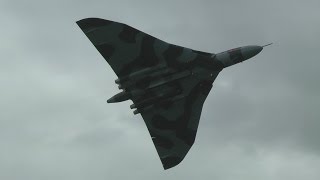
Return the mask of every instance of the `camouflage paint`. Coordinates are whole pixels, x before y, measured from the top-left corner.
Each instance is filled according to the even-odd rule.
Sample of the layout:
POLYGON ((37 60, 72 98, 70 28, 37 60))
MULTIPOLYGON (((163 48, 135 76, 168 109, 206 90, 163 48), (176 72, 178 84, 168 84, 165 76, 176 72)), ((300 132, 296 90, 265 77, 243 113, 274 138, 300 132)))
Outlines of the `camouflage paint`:
POLYGON ((141 114, 148 129, 159 156, 164 168, 167 169, 175 166, 181 162, 192 146, 195 140, 198 126, 203 104, 209 93, 212 87, 213 82, 223 68, 227 67, 245 60, 253 56, 261 51, 263 47, 257 46, 247 46, 234 49, 217 54, 203 52, 171 44, 158 39, 125 24, 97 18, 88 18, 76 22, 82 30, 119 77, 115 82, 123 91, 114 96, 108 100, 109 103, 123 101, 131 99, 134 103, 129 107, 134 110, 134 114, 141 114))

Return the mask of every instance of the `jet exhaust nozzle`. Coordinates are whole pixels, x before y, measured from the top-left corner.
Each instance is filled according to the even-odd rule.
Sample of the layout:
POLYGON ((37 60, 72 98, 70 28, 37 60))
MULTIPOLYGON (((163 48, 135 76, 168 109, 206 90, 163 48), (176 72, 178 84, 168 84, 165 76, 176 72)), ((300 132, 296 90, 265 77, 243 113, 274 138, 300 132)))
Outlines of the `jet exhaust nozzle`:
POLYGON ((128 100, 131 96, 131 94, 125 91, 123 91, 113 96, 109 99, 106 101, 109 103, 113 103, 120 102, 128 100))

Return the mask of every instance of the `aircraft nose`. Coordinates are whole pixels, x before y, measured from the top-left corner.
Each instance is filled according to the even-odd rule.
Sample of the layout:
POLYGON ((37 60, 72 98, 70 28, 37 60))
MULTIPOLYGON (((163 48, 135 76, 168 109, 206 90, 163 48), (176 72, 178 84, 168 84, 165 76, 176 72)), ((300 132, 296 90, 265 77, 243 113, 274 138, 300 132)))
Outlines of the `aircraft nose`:
POLYGON ((248 59, 256 55, 261 52, 263 48, 262 46, 258 46, 254 45, 255 46, 246 46, 241 48, 241 52, 244 59, 248 59))

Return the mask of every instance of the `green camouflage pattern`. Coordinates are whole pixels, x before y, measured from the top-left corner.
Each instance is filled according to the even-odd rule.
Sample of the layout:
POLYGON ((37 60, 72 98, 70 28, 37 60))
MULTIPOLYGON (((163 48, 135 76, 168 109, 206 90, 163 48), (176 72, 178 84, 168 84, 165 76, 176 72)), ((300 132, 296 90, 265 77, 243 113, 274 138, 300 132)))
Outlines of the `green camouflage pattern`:
POLYGON ((110 98, 107 103, 119 102, 131 99, 134 103, 129 107, 134 110, 134 114, 141 114, 148 129, 164 168, 167 169, 177 165, 182 161, 194 143, 201 113, 204 102, 212 87, 213 82, 223 68, 235 64, 244 60, 243 49, 239 48, 218 54, 208 53, 195 50, 171 44, 163 41, 127 25, 120 23, 97 18, 88 18, 76 22, 79 26, 100 53, 109 64, 118 77, 115 81, 123 91, 110 98))

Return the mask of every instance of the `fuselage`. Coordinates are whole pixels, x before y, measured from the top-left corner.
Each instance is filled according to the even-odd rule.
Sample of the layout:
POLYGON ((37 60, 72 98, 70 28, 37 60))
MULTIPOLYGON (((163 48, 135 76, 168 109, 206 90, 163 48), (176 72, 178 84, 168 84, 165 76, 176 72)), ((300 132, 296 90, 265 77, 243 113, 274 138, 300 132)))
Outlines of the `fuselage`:
MULTIPOLYGON (((146 69, 130 74, 130 76, 118 79, 114 82, 119 85, 119 89, 124 89, 123 91, 117 94, 110 98, 107 102, 110 103, 125 101, 135 96, 142 96, 146 94, 151 91, 159 92, 163 92, 163 97, 175 95, 181 91, 174 89, 167 88, 161 89, 161 86, 165 84, 170 83, 176 80, 187 77, 191 75, 199 79, 207 80, 213 82, 216 77, 221 70, 225 68, 241 62, 246 60, 256 55, 263 50, 263 46, 244 46, 225 51, 211 56, 213 66, 218 66, 213 69, 207 66, 195 66, 191 68, 186 69, 180 72, 174 72, 173 73, 171 69, 167 69, 161 66, 157 67, 146 68, 146 69), (147 84, 138 88, 133 88, 138 90, 125 91, 125 89, 129 88, 138 84, 147 84), (148 79, 153 81, 145 81, 148 79)), ((134 108, 138 105, 135 105, 130 108, 134 108)), ((160 98, 157 96, 156 100, 160 98)))

